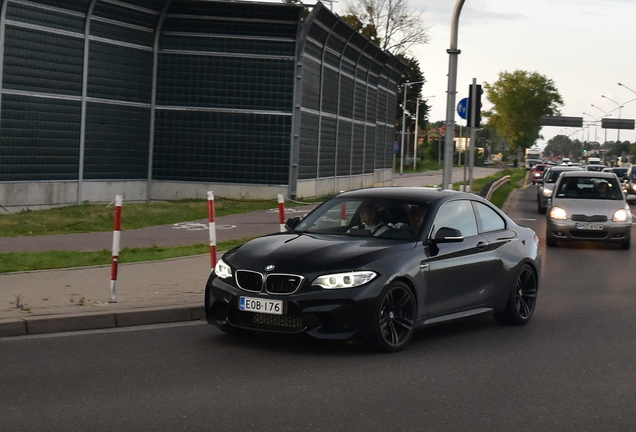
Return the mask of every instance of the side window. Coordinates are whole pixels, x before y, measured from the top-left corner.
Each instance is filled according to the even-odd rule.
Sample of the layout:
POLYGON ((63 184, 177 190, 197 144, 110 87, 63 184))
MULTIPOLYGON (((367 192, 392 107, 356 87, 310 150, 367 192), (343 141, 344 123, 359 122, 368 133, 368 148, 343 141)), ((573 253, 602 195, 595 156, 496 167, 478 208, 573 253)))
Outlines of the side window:
POLYGON ((501 230, 505 229, 506 227, 505 221, 501 217, 496 211, 484 204, 479 202, 474 202, 478 220, 480 225, 480 232, 485 232, 501 230))
POLYGON ((466 200, 458 200, 445 203, 441 206, 436 215, 434 221, 434 227, 433 238, 441 227, 446 227, 456 229, 460 231, 464 237, 477 235, 478 231, 474 212, 470 201, 466 200))

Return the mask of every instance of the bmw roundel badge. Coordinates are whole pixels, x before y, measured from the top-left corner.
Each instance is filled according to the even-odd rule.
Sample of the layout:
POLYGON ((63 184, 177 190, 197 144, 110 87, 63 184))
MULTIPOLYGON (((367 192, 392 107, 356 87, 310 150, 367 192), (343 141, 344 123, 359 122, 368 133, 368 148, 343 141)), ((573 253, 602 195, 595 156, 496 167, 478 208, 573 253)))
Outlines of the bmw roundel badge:
POLYGON ((265 268, 266 271, 270 271, 274 270, 275 266, 270 264, 271 265, 267 265, 265 268))

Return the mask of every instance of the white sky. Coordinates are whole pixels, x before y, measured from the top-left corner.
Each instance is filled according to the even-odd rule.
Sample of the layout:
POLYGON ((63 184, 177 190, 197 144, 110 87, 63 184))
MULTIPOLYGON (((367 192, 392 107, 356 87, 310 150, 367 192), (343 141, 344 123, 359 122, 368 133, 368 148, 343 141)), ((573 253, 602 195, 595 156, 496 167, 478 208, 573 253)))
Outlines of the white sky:
MULTIPOLYGON (((618 118, 618 104, 600 96, 604 95, 622 105, 621 118, 636 119, 636 99, 636 94, 621 86, 619 82, 636 92, 636 0, 465 0, 460 16, 458 43, 459 50, 456 102, 467 96, 469 85, 475 77, 478 84, 495 82, 502 71, 512 72, 518 69, 538 73, 552 79, 564 102, 561 112, 563 116, 583 117, 585 123, 592 122, 614 109, 611 118, 618 118)), ((446 51, 450 46, 451 20, 456 0, 408 0, 412 9, 424 11, 425 24, 430 27, 430 42, 416 51, 413 56, 418 59, 426 81, 421 96, 435 96, 429 99, 431 121, 445 120, 448 79, 449 56, 446 51)), ((600 142, 604 141, 606 131, 608 141, 617 139, 617 130, 603 130, 599 124, 596 129, 592 126, 576 133, 574 129, 544 127, 541 132, 546 140, 560 133, 583 140, 594 140, 595 135, 600 142)), ((620 130, 620 141, 636 142, 634 130, 620 130)), ((343 0, 334 4, 333 10, 338 13, 345 4, 343 0)), ((482 101, 485 109, 490 107, 485 97, 482 101)), ((456 122, 465 122, 456 116, 456 122)))

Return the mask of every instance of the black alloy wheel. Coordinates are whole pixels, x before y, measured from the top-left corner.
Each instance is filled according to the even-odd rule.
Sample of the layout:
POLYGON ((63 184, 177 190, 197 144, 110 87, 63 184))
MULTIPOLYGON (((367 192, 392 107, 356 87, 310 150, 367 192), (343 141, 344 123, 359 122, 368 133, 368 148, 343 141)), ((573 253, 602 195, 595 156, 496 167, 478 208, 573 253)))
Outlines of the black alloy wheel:
POLYGON ((530 319, 535 309, 538 289, 538 283, 537 278, 533 270, 528 264, 524 264, 517 278, 516 283, 510 295, 506 309, 501 313, 495 314, 495 318, 502 323, 512 325, 522 325, 527 323, 530 319))
POLYGON ((393 352, 401 350, 410 340, 413 334, 416 312, 416 305, 414 296, 409 288, 404 284, 400 282, 394 282, 388 288, 381 298, 379 308, 374 325, 373 337, 376 347, 380 350, 386 352, 393 352))

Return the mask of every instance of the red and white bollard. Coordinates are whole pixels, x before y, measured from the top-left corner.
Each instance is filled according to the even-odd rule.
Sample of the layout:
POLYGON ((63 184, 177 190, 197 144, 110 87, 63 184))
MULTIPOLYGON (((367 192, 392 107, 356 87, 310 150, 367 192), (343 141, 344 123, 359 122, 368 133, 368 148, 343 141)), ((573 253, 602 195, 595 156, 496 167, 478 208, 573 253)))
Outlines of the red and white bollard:
POLYGON ((116 288, 118 264, 118 258, 120 247, 120 229, 121 221, 122 199, 122 195, 116 195, 114 222, 114 227, 112 249, 111 275, 110 286, 110 303, 116 303, 116 288))
POLYGON ((280 232, 284 232, 286 231, 285 226, 285 213, 284 202, 284 198, 282 194, 278 194, 278 200, 279 216, 280 232))
POLYGON ((209 230, 210 255, 211 259, 211 269, 213 270, 215 267, 217 262, 216 245, 216 238, 214 214, 214 196, 213 191, 207 191, 208 201, 209 230))
POLYGON ((340 206, 340 218, 341 226, 346 226, 347 224, 347 218, 346 203, 344 202, 342 202, 340 206))

